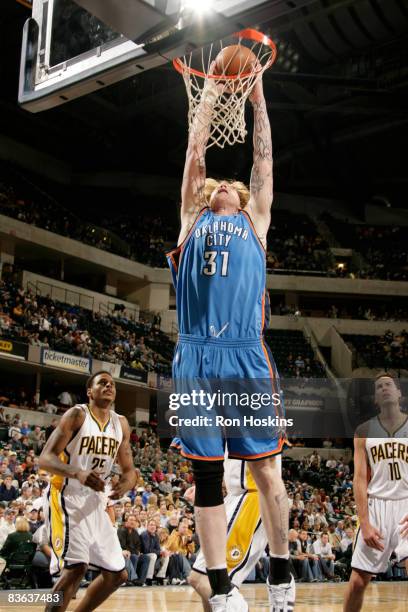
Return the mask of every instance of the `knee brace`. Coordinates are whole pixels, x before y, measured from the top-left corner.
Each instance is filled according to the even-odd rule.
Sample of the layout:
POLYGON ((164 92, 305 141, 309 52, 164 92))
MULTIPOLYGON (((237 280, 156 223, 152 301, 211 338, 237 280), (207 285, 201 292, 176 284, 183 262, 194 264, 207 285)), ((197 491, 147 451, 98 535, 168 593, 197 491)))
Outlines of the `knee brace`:
POLYGON ((193 460, 192 462, 196 488, 194 505, 200 507, 211 507, 223 504, 222 484, 224 471, 223 465, 223 461, 207 461, 193 460))

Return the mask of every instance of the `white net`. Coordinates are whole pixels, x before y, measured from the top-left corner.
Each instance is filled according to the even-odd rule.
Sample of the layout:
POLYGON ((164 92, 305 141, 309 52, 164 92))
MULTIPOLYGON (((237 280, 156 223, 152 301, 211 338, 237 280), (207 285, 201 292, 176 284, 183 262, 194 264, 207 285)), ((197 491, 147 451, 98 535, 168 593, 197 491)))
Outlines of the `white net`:
POLYGON ((270 65, 276 60, 276 49, 272 41, 256 33, 263 41, 246 39, 240 37, 233 44, 245 45, 255 55, 256 61, 242 62, 236 75, 232 76, 210 74, 216 58, 225 47, 222 41, 212 44, 209 49, 201 50, 199 59, 195 53, 174 61, 174 65, 183 77, 186 88, 189 103, 188 122, 190 131, 195 121, 200 120, 209 126, 209 135, 206 147, 207 149, 215 145, 223 149, 226 144, 244 143, 247 133, 245 118, 245 104, 257 80, 270 65), (202 100, 205 95, 213 96, 211 104, 203 104, 202 100), (199 64, 199 70, 193 66, 199 64))

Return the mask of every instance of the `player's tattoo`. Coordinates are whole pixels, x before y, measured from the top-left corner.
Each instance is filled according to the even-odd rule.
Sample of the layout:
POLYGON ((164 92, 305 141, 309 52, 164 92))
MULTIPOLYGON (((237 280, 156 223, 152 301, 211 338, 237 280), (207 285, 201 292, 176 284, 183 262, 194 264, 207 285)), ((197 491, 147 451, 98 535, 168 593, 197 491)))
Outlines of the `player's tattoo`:
POLYGON ((253 154, 253 165, 251 174, 250 185, 251 194, 258 200, 261 195, 263 200, 270 205, 272 201, 273 191, 272 156, 272 140, 270 127, 265 100, 263 99, 253 103, 254 115, 253 154))
POLYGON ((250 182, 250 186, 251 192, 255 194, 259 193, 262 189, 264 185, 264 180, 262 174, 260 173, 258 165, 254 163, 252 170, 250 182))
POLYGON ((286 492, 283 492, 275 496, 275 501, 278 507, 279 511, 279 533, 282 543, 286 543, 288 540, 288 511, 289 513, 288 502, 286 492))
POLYGON ((264 159, 272 162, 272 144, 271 133, 265 100, 253 103, 254 113, 254 159, 264 159))

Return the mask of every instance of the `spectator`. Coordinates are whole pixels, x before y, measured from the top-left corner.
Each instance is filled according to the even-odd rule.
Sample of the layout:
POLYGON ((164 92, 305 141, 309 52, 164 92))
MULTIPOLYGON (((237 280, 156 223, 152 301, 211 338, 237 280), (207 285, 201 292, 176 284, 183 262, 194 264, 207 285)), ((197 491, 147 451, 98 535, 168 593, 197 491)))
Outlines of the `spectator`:
POLYGON ((5 510, 4 514, 4 518, 2 523, 0 527, 0 546, 3 546, 9 534, 13 533, 15 530, 15 522, 17 511, 10 507, 5 510))
POLYGON ((154 573, 156 561, 160 558, 161 554, 160 542, 157 533, 157 525, 154 519, 147 522, 147 528, 141 535, 141 549, 143 554, 149 556, 149 564, 145 580, 147 585, 151 585, 154 573))
POLYGON ((137 524, 137 520, 134 515, 129 515, 124 525, 118 528, 118 536, 123 552, 125 559, 129 559, 138 578, 134 580, 134 585, 141 586, 146 582, 146 577, 149 567, 149 558, 146 556, 141 554, 141 540, 136 528, 137 524))
POLYGON ((313 551, 312 544, 306 530, 302 529, 299 533, 298 538, 300 546, 298 556, 299 560, 303 562, 302 571, 302 577, 304 581, 311 582, 322 581, 322 576, 319 563, 319 558, 313 551))
POLYGON ((12 477, 8 475, 4 479, 3 483, 0 486, 0 501, 10 502, 11 501, 17 499, 18 495, 18 490, 12 485, 12 481, 13 481, 12 477))
POLYGON ((8 558, 12 553, 17 551, 21 545, 21 544, 32 541, 32 535, 29 529, 28 521, 22 517, 16 518, 15 531, 9 533, 0 551, 0 575, 2 574, 6 566, 8 558))
POLYGON ((47 441, 56 428, 57 428, 59 420, 54 418, 51 423, 49 427, 46 428, 45 433, 45 440, 47 441))
POLYGON ((42 403, 38 406, 38 410, 42 411, 49 414, 56 414, 58 411, 58 407, 55 405, 51 403, 46 399, 44 399, 42 403))
POLYGON ((322 533, 319 539, 316 540, 313 545, 313 553, 319 557, 320 562, 323 573, 327 578, 331 580, 335 579, 334 572, 334 564, 335 556, 332 551, 332 548, 329 542, 329 537, 327 533, 322 533))
POLYGON ((41 587, 49 588, 53 585, 49 573, 49 569, 51 557, 51 548, 49 544, 49 538, 45 524, 41 524, 33 534, 32 541, 38 546, 32 562, 33 568, 33 575, 34 587, 37 589, 41 587))
POLYGON ((29 439, 33 448, 35 452, 35 454, 39 454, 40 453, 45 442, 45 433, 41 428, 41 427, 37 425, 34 429, 29 435, 29 439))
POLYGON ((193 560, 193 554, 195 550, 195 545, 192 538, 192 534, 188 529, 187 525, 180 521, 178 528, 172 531, 167 542, 167 548, 172 554, 169 564, 169 578, 172 584, 183 584, 187 582, 188 577, 191 572, 191 565, 188 559, 193 560))
POLYGON ((165 528, 159 528, 158 533, 161 551, 160 563, 160 567, 156 574, 156 580, 159 585, 163 585, 166 576, 171 555, 172 555, 167 546, 169 538, 169 531, 165 528))

